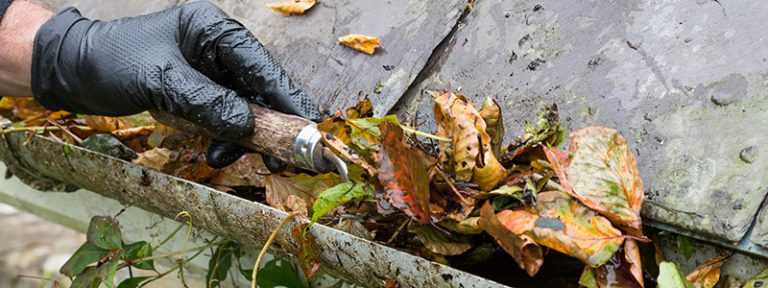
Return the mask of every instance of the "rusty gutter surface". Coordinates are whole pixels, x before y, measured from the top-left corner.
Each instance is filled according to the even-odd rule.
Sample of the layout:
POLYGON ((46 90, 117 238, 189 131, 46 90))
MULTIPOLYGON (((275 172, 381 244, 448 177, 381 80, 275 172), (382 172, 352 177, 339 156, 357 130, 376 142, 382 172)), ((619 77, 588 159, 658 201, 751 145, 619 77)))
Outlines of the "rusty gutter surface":
MULTIPOLYGON (((135 206, 172 219, 180 211, 189 211, 193 216, 195 225, 218 235, 232 239, 251 247, 260 247, 272 231, 287 214, 277 209, 218 191, 203 185, 191 182, 108 156, 41 136, 28 137, 26 133, 9 133, 2 136, 0 143, 0 154, 8 166, 12 166, 88 190, 116 200, 125 205, 135 206)), ((394 279, 403 287, 509 287, 490 280, 437 263, 318 224, 310 229, 322 251, 323 265, 347 279, 369 287, 384 287, 386 280, 394 279)), ((301 220, 294 220, 282 230, 273 246, 280 252, 294 254, 298 247, 290 232, 301 220)))

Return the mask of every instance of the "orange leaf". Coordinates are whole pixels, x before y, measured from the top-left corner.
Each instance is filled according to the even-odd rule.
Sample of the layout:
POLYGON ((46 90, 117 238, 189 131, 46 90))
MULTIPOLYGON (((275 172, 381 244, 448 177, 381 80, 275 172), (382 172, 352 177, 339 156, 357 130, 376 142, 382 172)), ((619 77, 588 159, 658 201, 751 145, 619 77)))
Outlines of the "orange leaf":
POLYGON ((268 4, 268 7, 275 11, 287 16, 292 15, 301 15, 316 5, 317 0, 290 0, 284 2, 268 4))
POLYGON ((380 46, 380 41, 378 37, 369 36, 358 34, 349 34, 338 39, 338 43, 345 46, 367 54, 372 55, 374 54, 376 49, 380 46))
POLYGON ((644 287, 644 283, 642 267, 642 261, 638 245, 636 240, 632 239, 626 239, 624 245, 624 251, 625 261, 630 264, 629 270, 635 280, 640 286, 640 287, 644 287))
POLYGON ((537 197, 536 213, 523 210, 507 210, 499 212, 497 216, 503 225, 509 230, 518 235, 529 235, 539 244, 576 258, 593 267, 597 267, 606 263, 620 247, 624 240, 620 231, 613 227, 609 221, 576 201, 567 194, 557 191, 539 193, 537 197))
POLYGON ((110 133, 114 131, 124 129, 131 128, 131 125, 121 119, 117 117, 100 116, 88 115, 83 116, 87 125, 97 132, 103 132, 110 133))
POLYGON ((585 205, 597 211, 618 226, 624 228, 631 235, 642 237, 642 222, 640 211, 644 197, 642 180, 639 175, 635 156, 631 151, 625 140, 616 130, 602 127, 588 127, 571 133, 569 152, 571 157, 568 163, 563 163, 563 155, 552 155, 553 150, 545 151, 551 164, 554 168, 563 187, 566 191, 585 205))
POLYGON ((391 204, 424 225, 430 222, 430 199, 429 180, 426 157, 421 150, 414 148, 405 142, 402 128, 389 122, 383 122, 378 126, 381 132, 382 148, 376 155, 378 167, 378 177, 379 181, 386 191, 386 196, 391 204))
POLYGON ((721 268, 727 258, 723 256, 719 256, 707 260, 696 268, 685 277, 690 282, 697 288, 710 288, 715 287, 719 280, 721 272, 721 268))
MULTIPOLYGON (((539 270, 543 263, 543 249, 527 235, 522 235, 509 230, 499 220, 491 204, 487 201, 481 209, 479 223, 480 227, 493 237, 496 241, 507 253, 513 257, 520 267, 526 271, 529 276, 534 276, 539 270)), ((531 222, 516 226, 519 227, 532 226, 536 218, 528 216, 532 214, 520 213, 520 218, 513 219, 520 222, 531 222)))

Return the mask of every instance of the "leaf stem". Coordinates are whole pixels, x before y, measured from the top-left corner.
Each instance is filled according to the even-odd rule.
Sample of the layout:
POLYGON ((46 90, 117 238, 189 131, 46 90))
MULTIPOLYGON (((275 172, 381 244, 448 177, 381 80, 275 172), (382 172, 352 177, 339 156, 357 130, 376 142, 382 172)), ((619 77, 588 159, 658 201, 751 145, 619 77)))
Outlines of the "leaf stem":
POLYGON ((299 214, 298 212, 294 211, 287 215, 279 224, 274 230, 271 234, 259 253, 257 258, 254 264, 252 275, 251 288, 257 288, 257 275, 259 268, 261 262, 268 249, 276 238, 278 234, 282 228, 284 226, 291 220, 299 214))
POLYGON ((403 124, 400 124, 400 126, 404 131, 404 132, 427 138, 432 139, 443 142, 450 142, 453 141, 449 138, 439 136, 431 134, 421 131, 415 129, 403 124))

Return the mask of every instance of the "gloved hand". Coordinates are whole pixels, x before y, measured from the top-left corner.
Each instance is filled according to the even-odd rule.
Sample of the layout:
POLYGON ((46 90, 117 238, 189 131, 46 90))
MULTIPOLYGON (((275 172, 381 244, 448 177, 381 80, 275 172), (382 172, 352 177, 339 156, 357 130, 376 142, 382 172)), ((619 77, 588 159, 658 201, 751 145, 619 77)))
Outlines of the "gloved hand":
POLYGON ((252 115, 247 103, 258 103, 285 113, 294 114, 316 121, 320 118, 319 110, 311 98, 288 78, 286 73, 252 34, 241 24, 206 0, 183 5, 152 14, 104 22, 83 18, 75 8, 65 9, 45 23, 36 34, 32 64, 32 88, 35 98, 47 108, 78 113, 111 116, 129 115, 155 109, 172 113, 217 133, 219 140, 209 147, 208 156, 209 165, 222 168, 236 160, 246 151, 236 145, 220 141, 240 139, 253 133, 252 115))

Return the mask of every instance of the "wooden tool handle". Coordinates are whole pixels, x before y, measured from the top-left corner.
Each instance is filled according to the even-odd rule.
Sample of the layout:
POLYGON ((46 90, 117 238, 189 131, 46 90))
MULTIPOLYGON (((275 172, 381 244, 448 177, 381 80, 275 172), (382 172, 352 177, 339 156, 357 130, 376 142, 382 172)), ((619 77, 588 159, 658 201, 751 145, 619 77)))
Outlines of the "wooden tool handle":
MULTIPOLYGON (((254 133, 249 137, 235 141, 239 144, 257 152, 272 156, 288 164, 296 166, 301 166, 294 157, 294 146, 295 140, 303 128, 314 123, 306 119, 296 116, 286 114, 252 104, 250 106, 252 110, 254 118, 254 133)), ((217 134, 196 125, 189 121, 169 113, 160 111, 151 111, 152 116, 159 122, 168 126, 191 133, 200 133, 213 138, 217 134)))

